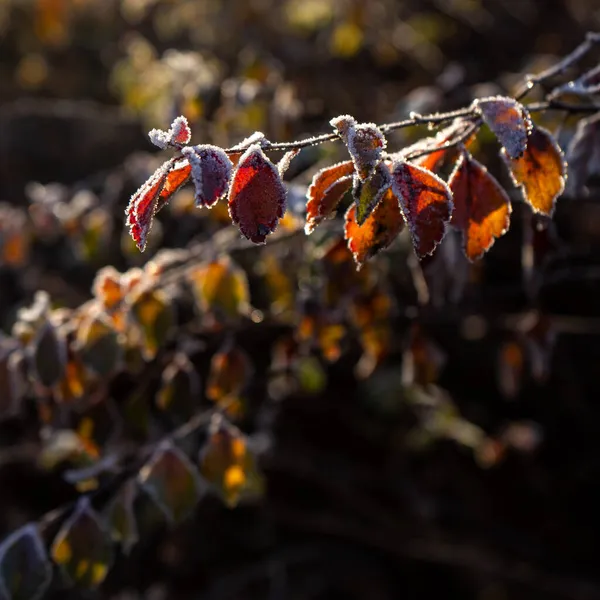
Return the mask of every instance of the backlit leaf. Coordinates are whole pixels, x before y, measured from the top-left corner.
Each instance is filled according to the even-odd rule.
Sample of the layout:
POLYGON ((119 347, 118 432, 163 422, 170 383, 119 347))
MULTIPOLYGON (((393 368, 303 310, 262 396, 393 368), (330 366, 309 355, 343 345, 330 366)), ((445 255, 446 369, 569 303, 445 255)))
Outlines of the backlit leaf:
POLYGON ((128 554, 133 546, 139 541, 139 535, 136 518, 134 512, 134 506, 137 490, 135 479, 130 479, 121 486, 119 491, 109 506, 107 513, 107 519, 112 540, 121 544, 125 553, 128 554))
POLYGON ((110 310, 114 308, 120 303, 123 298, 124 293, 121 284, 121 275, 113 266, 107 266, 98 270, 92 286, 93 295, 99 300, 106 309, 110 310))
POLYGON ((353 161, 346 161, 320 170, 314 176, 312 182, 307 191, 306 220, 305 230, 306 234, 310 234, 320 222, 332 215, 343 196, 351 188, 354 169, 353 161))
POLYGON ((136 292, 130 300, 129 312, 130 316, 139 327, 143 340, 142 354, 146 360, 152 360, 166 340, 172 328, 174 321, 173 309, 166 294, 160 290, 147 289, 136 292))
POLYGON ((554 138, 547 130, 536 126, 532 130, 529 136, 526 150, 522 157, 515 159, 510 159, 506 151, 502 148, 502 155, 509 168, 514 185, 521 187, 525 199, 535 212, 549 216, 553 214, 556 198, 561 195, 565 187, 566 167, 563 154, 554 138))
POLYGON ((96 588, 104 581, 112 561, 112 544, 99 516, 91 506, 86 496, 80 498, 73 513, 61 527, 51 546, 51 556, 53 560, 73 583, 83 587, 96 588))
POLYGON ((228 156, 221 148, 211 145, 199 145, 197 146, 184 148, 182 152, 188 159, 192 167, 191 176, 194 183, 196 207, 212 207, 224 196, 228 189, 231 175, 232 163, 228 156))
POLYGON ((188 272, 188 279, 201 312, 205 313, 210 311, 229 319, 237 318, 241 314, 247 314, 249 310, 249 303, 250 299, 248 281, 245 272, 226 256, 199 266, 188 272))
POLYGON ((103 313, 92 314, 86 317, 77 330, 76 339, 76 347, 83 364, 98 376, 105 377, 113 373, 120 363, 123 356, 122 346, 119 342, 119 335, 112 323, 103 313))
POLYGON ((452 196, 449 188, 440 178, 423 168, 403 161, 396 161, 393 166, 392 181, 392 190, 399 200, 402 211, 410 231, 416 254, 421 258, 432 253, 443 238, 453 210, 452 196))
POLYGON ((200 377, 188 357, 183 353, 177 353, 170 364, 166 367, 162 374, 161 386, 157 393, 156 404, 162 410, 183 419, 189 418, 193 413, 200 399, 200 377))
POLYGON ((532 125, 529 117, 523 106, 512 98, 497 96, 476 100, 473 105, 480 110, 484 121, 497 137, 508 157, 515 160, 524 153, 528 143, 528 135, 532 125))
POLYGON ((154 216, 157 210, 159 197, 162 192, 167 180, 167 176, 173 165, 173 161, 167 161, 157 169, 154 173, 132 196, 126 211, 126 220, 130 234, 140 251, 144 250, 146 246, 148 235, 151 229, 154 216))
POLYGON ((153 499, 161 509, 168 520, 177 523, 189 516, 196 506, 202 494, 202 483, 196 468, 182 451, 175 447, 169 441, 159 446, 146 465, 141 469, 138 479, 141 486, 153 499))
POLYGON ((64 374, 67 359, 66 348, 66 343, 64 337, 49 320, 39 330, 30 348, 30 356, 33 374, 36 380, 43 385, 47 387, 51 387, 60 381, 64 374))
POLYGON ((35 600, 43 597, 52 580, 52 567, 49 561, 44 544, 39 534, 37 526, 33 524, 29 524, 22 527, 3 540, 0 546, 0 599, 5 600, 35 600))
POLYGON ((300 153, 300 149, 292 149, 284 154, 283 156, 277 164, 277 168, 281 178, 283 178, 284 174, 288 170, 292 160, 300 153))
POLYGON ((379 203, 363 224, 359 225, 356 218, 357 205, 350 205, 345 217, 345 236, 348 242, 348 246, 359 268, 370 258, 391 244, 404 227, 404 222, 397 198, 389 188, 379 203))
POLYGON ((348 115, 341 115, 331 120, 330 122, 346 145, 351 157, 358 175, 361 180, 366 180, 373 171, 381 159, 382 153, 386 146, 387 142, 382 132, 372 123, 365 123, 357 124, 354 118, 348 115))
POLYGON ((589 177, 600 173, 600 114, 578 121, 575 134, 568 145, 566 160, 569 170, 568 186, 569 193, 576 196, 581 194, 589 177))
POLYGON ((454 211, 452 217, 452 224, 463 233, 463 247, 465 254, 469 260, 473 261, 479 258, 491 247, 495 240, 507 231, 510 223, 511 205, 509 197, 494 177, 477 161, 469 153, 463 153, 459 158, 448 183, 453 194, 454 204, 454 211))
POLYGON ((229 211, 232 221, 239 226, 242 234, 254 243, 264 243, 267 236, 275 230, 279 220, 283 217, 286 207, 286 191, 277 169, 265 155, 259 145, 254 144, 247 149, 240 159, 234 172, 229 191, 229 211))
POLYGON ((264 485, 262 476, 258 470, 255 457, 248 447, 246 437, 236 428, 228 424, 223 423, 221 418, 216 418, 211 424, 208 438, 200 454, 200 469, 203 476, 214 486, 225 503, 231 507, 235 507, 242 499, 253 498, 262 494, 264 485))
POLYGON ((353 186, 353 197, 355 202, 356 210, 355 217, 358 224, 362 225, 372 212, 391 185, 391 174, 388 166, 380 162, 368 178, 363 181, 355 174, 353 186))
POLYGON ((181 160, 174 164, 173 168, 168 173, 162 189, 159 194, 155 213, 162 209, 175 192, 188 182, 193 168, 187 160, 181 160))

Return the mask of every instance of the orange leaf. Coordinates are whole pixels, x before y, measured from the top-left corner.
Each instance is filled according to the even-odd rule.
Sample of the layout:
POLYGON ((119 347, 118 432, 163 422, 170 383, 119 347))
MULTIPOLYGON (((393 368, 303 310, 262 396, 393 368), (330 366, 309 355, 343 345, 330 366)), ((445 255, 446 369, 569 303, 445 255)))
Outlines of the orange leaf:
POLYGON ((449 186, 453 194, 455 207, 452 217, 452 224, 462 232, 464 253, 470 261, 478 259, 491 247, 495 240, 507 231, 510 223, 511 206, 509 197, 494 177, 488 172, 486 168, 467 153, 463 153, 459 158, 449 180, 449 186))
POLYGON ((164 186, 159 195, 157 206, 155 213, 159 211, 167 202, 173 194, 186 184, 190 176, 192 168, 190 164, 186 161, 180 161, 174 165, 173 169, 168 174, 164 186))
POLYGON ((451 191, 444 181, 426 169, 403 161, 394 162, 392 178, 392 190, 399 200, 404 217, 409 227, 416 254, 421 258, 432 253, 445 236, 446 226, 450 219, 453 207, 451 191))
POLYGON ((504 150, 512 160, 522 155, 527 146, 529 132, 532 126, 529 116, 523 106, 512 98, 497 96, 474 101, 474 106, 480 110, 484 121, 490 128, 502 145, 504 150))
POLYGON ((562 152, 552 135, 546 130, 540 127, 535 127, 531 132, 528 139, 527 148, 523 156, 517 159, 511 159, 503 148, 502 155, 511 172, 511 178, 516 186, 521 186, 525 200, 529 203, 534 211, 549 216, 553 214, 556 199, 564 191, 566 175, 566 166, 562 152))
POLYGON ((281 180, 278 170, 266 157, 259 145, 254 144, 247 149, 242 156, 234 173, 229 192, 229 213, 233 222, 239 225, 241 233, 247 238, 256 244, 265 243, 266 236, 275 230, 279 220, 284 214, 286 206, 286 190, 281 180))
POLYGON ((306 208, 307 212, 305 231, 308 235, 313 232, 317 225, 332 214, 340 200, 350 187, 352 183, 351 175, 355 172, 352 161, 345 161, 320 170, 314 176, 307 193, 308 200, 306 208))
POLYGON ((348 241, 348 246, 359 268, 370 258, 391 244, 403 228, 404 224, 397 197, 388 189, 380 202, 362 225, 357 224, 356 213, 356 205, 351 205, 346 214, 345 231, 345 236, 348 241))

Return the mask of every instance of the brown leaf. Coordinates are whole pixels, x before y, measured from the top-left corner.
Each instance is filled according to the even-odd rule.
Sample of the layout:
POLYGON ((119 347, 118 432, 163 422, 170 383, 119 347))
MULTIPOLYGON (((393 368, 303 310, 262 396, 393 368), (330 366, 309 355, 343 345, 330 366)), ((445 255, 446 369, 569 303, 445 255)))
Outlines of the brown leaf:
POLYGON ((510 158, 504 148, 501 152, 504 159, 510 170, 511 177, 515 185, 521 187, 525 199, 530 205, 534 211, 552 217, 557 197, 564 191, 566 175, 566 166, 562 152, 552 135, 546 130, 540 127, 534 127, 529 136, 526 150, 522 157, 515 159, 510 158))
POLYGON ((389 188, 380 202, 362 225, 358 224, 356 217, 356 205, 351 205, 346 213, 345 222, 345 236, 348 242, 348 246, 359 268, 370 258, 392 243, 404 226, 404 222, 397 198, 389 188))
POLYGON ((443 238, 453 209, 452 194, 445 182, 429 171, 418 166, 402 161, 394 162, 392 177, 392 190, 399 200, 404 217, 409 227, 416 254, 421 258, 432 253, 443 238))
POLYGON ((491 247, 495 240, 507 231, 510 223, 511 206, 509 197, 494 177, 477 161, 469 154, 465 152, 459 158, 448 182, 454 198, 454 211, 452 217, 452 224, 463 233, 463 247, 465 254, 469 260, 473 261, 479 258, 491 247))
POLYGON ((497 96, 477 100, 472 104, 480 110, 484 121, 496 136, 502 145, 504 150, 511 159, 516 159, 522 155, 526 148, 528 141, 528 134, 532 126, 530 119, 524 107, 518 102, 512 98, 497 96))

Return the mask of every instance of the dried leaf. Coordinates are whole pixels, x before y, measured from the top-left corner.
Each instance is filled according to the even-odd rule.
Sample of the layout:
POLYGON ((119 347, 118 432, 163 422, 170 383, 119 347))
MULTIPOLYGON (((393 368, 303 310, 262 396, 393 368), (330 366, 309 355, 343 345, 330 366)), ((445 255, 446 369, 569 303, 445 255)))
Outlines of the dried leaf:
POLYGON ((28 524, 14 532, 0 543, 0 599, 5 600, 35 600, 42 598, 50 585, 52 578, 52 567, 48 558, 44 543, 35 524, 28 524))
POLYGON ((254 144, 247 149, 240 159, 234 172, 229 192, 229 211, 232 221, 239 226, 242 234, 248 239, 257 244, 265 242, 267 236, 276 229, 279 219, 283 217, 286 207, 286 190, 277 169, 265 155, 259 145, 254 144))
POLYGON ((128 479, 121 487, 114 499, 108 507, 107 515, 107 519, 109 526, 112 540, 121 544, 126 555, 129 554, 132 548, 139 540, 139 535, 137 523, 134 511, 134 504, 137 492, 136 482, 135 479, 128 479))
POLYGON ((64 338, 50 321, 46 321, 46 323, 41 327, 32 343, 30 350, 30 358, 32 366, 33 376, 38 382, 47 387, 51 387, 61 380, 65 372, 65 367, 67 360, 66 343, 64 338))
POLYGON ((172 307, 166 294, 160 290, 147 289, 135 292, 129 303, 129 314, 133 321, 139 326, 143 339, 142 352, 145 360, 152 360, 166 340, 172 328, 174 321, 174 315, 172 307))
POLYGON ((161 386, 157 393, 156 402, 158 408, 184 420, 191 417, 199 401, 201 389, 199 376, 192 363, 184 353, 180 352, 176 354, 172 361, 163 372, 161 386))
POLYGON ((208 438, 204 447, 200 453, 201 473, 216 489, 223 500, 228 506, 233 507, 245 498, 253 498, 262 494, 264 485, 262 476, 259 472, 254 455, 249 450, 245 436, 236 428, 225 424, 219 419, 215 419, 211 425, 208 438))
POLYGON ((473 105, 480 110, 484 121, 497 137, 507 155, 512 159, 516 159, 524 153, 528 143, 528 137, 532 124, 527 112, 521 104, 512 98, 497 96, 476 100, 473 105))
POLYGON ((250 296, 248 282, 245 272, 227 257, 223 257, 195 268, 188 272, 188 280, 191 286, 197 303, 202 313, 209 312, 215 313, 229 319, 233 319, 248 313, 250 296))
POLYGON ((387 142, 382 132, 372 123, 367 123, 357 124, 354 118, 348 115, 341 115, 331 120, 330 122, 346 145, 351 156, 357 173, 360 179, 364 181, 370 176, 381 159, 382 153, 386 146, 387 142))
POLYGON ((169 441, 159 446, 147 464, 141 469, 138 479, 141 486, 154 500, 169 521, 176 523, 180 522, 190 515, 200 500, 202 493, 202 483, 196 468, 182 451, 175 447, 169 441))
POLYGON ((348 246, 359 268, 370 258, 391 244, 404 227, 404 222, 397 198, 389 188, 383 197, 371 214, 362 225, 357 224, 356 213, 357 209, 356 205, 350 205, 345 217, 345 237, 348 242, 348 246))
POLYGON ((463 153, 459 158, 448 182, 454 198, 454 211, 452 217, 452 224, 463 233, 463 247, 465 254, 469 260, 473 261, 481 257, 492 245, 496 239, 504 234, 508 230, 510 222, 511 206, 510 200, 505 191, 487 169, 467 153, 463 153))
POLYGON ((534 127, 529 136, 525 153, 519 159, 510 159, 506 151, 502 148, 502 155, 509 168, 514 185, 521 186, 525 200, 531 205, 533 211, 552 217, 557 197, 564 191, 566 176, 566 166, 562 152, 552 135, 546 130, 540 127, 534 127))
POLYGON ((353 161, 346 161, 321 170, 316 173, 307 191, 306 220, 305 231, 307 235, 313 232, 317 225, 327 218, 332 215, 343 196, 351 188, 354 169, 353 161))
POLYGON ((200 145, 184 148, 182 152, 188 159, 192 168, 191 176, 195 187, 195 198, 196 206, 211 208, 225 195, 228 189, 233 165, 226 153, 221 148, 211 145, 200 145))
POLYGON ((380 162, 368 178, 363 181, 356 175, 354 176, 353 193, 356 209, 355 217, 358 224, 362 225, 371 214, 379 202, 391 185, 392 180, 390 171, 387 165, 382 162, 380 162))
POLYGON ((104 581, 113 559, 112 544, 98 514, 92 508, 88 498, 84 496, 80 498, 73 513, 61 527, 51 547, 51 557, 69 579, 80 586, 95 589, 104 581))
POLYGON ((112 323, 107 316, 100 312, 88 314, 77 330, 76 339, 76 349, 83 364, 99 377, 106 377, 113 373, 119 365, 123 357, 123 349, 119 339, 119 335, 112 323))
POLYGON ((392 181, 392 190, 399 200, 402 211, 409 228, 416 254, 421 258, 432 253, 443 238, 453 210, 452 194, 445 182, 431 172, 416 165, 401 161, 396 161, 393 166, 392 181))

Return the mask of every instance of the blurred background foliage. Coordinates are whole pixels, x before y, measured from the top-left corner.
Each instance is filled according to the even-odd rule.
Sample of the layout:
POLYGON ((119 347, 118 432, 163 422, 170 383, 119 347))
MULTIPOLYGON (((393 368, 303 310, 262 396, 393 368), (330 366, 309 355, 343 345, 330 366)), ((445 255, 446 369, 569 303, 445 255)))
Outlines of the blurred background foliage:
MULTIPOLYGON (((150 127, 166 127, 181 113, 191 122, 194 142, 229 146, 258 130, 280 142, 327 130, 330 117, 343 113, 378 123, 405 118, 409 113, 461 107, 477 96, 513 92, 525 73, 538 71, 578 45, 586 30, 600 30, 600 4, 585 0, 6 0, 0 6, 0 328, 0 538, 39 518, 54 562, 64 567, 43 597, 81 598, 107 576, 96 595, 105 598, 445 598, 599 598, 600 417, 596 371, 600 362, 600 193, 593 179, 585 197, 562 199, 550 224, 515 203, 511 229, 479 264, 468 264, 452 233, 433 257, 418 264, 406 235, 357 273, 336 220, 306 238, 302 232, 304 192, 315 170, 342 157, 338 146, 311 147, 296 158, 287 174, 290 211, 263 248, 242 243, 222 204, 210 211, 195 209, 192 189, 182 189, 158 216, 145 254, 138 253, 123 224, 127 199, 161 161, 144 134, 150 127), (48 511, 67 506, 71 515, 48 518, 48 511), (159 443, 174 430, 176 448, 159 443), (78 497, 92 492, 94 510, 78 497)), ((494 137, 483 132, 473 150, 493 171, 499 164, 494 137)), ((566 145, 577 121, 542 118, 566 145)), ((415 141, 425 128, 390 135, 396 149, 415 141)))

